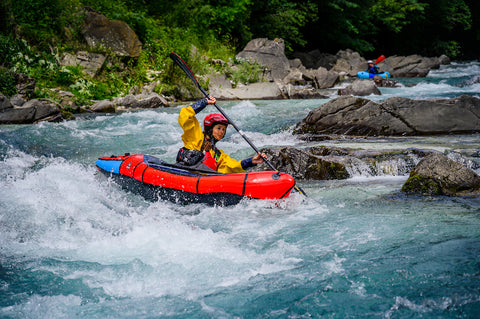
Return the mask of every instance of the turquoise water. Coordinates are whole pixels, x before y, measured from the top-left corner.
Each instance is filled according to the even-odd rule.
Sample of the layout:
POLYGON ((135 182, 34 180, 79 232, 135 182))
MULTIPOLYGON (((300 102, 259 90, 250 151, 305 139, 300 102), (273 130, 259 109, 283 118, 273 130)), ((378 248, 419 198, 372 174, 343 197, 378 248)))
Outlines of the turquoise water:
MULTIPOLYGON (((296 193, 281 202, 246 200, 232 207, 212 207, 200 205, 179 206, 166 201, 150 202, 125 191, 97 172, 94 163, 98 156, 127 153, 148 153, 172 162, 179 147, 181 132, 176 121, 180 107, 94 116, 86 115, 72 122, 0 127, 0 318, 384 318, 476 318, 480 312, 480 198, 408 197, 398 191, 408 176, 394 173, 373 175, 359 168, 351 179, 339 181, 296 181, 309 194, 308 199, 296 193)), ((222 102, 222 106, 258 147, 281 145, 303 146, 308 145, 290 134, 293 125, 326 100, 298 100, 222 102)), ((480 64, 471 62, 443 67, 424 79, 399 79, 403 83, 416 81, 418 86, 382 89, 382 97, 368 97, 378 101, 396 95, 414 98, 449 97, 465 94, 480 96, 480 64)), ((478 172, 479 135, 412 138, 344 139, 321 142, 328 145, 372 149, 417 147, 440 150, 465 161, 478 172)), ((251 155, 251 148, 230 128, 220 147, 238 159, 251 155)))

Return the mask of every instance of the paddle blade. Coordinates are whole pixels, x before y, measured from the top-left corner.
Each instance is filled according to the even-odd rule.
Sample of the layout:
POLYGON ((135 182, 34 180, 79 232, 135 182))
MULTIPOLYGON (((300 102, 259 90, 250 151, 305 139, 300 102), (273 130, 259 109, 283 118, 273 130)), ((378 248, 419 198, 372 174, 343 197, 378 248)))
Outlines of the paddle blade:
POLYGON ((295 184, 294 187, 295 190, 302 195, 307 196, 307 195, 302 188, 301 188, 295 184))
POLYGON ((385 57, 386 56, 383 55, 379 56, 375 62, 375 64, 377 64, 383 61, 384 59, 385 61, 385 57))
POLYGON ((194 83, 203 93, 203 90, 195 77, 193 73, 185 62, 179 55, 174 52, 170 52, 170 57, 185 73, 194 83))

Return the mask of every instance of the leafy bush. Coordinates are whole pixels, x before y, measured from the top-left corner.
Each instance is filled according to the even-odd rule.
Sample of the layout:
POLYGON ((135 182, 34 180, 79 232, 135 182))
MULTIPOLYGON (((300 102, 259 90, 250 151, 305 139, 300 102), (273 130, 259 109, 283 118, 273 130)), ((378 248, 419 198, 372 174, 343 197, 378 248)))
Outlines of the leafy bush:
POLYGON ((25 40, 16 39, 11 36, 0 35, 0 63, 5 67, 10 68, 14 66, 18 62, 19 58, 18 53, 24 53, 31 52, 30 48, 25 40))
POLYGON ((227 73, 233 82, 233 86, 237 86, 239 84, 245 84, 258 82, 263 80, 263 76, 264 68, 259 64, 256 61, 252 63, 246 60, 236 60, 236 65, 232 68, 228 67, 227 73))
POLYGON ((14 20, 19 27, 19 30, 24 37, 40 44, 46 48, 48 43, 53 43, 57 40, 62 28, 62 24, 59 18, 64 10, 64 1, 56 0, 25 0, 19 1, 11 0, 10 4, 14 20))
POLYGON ((56 81, 59 85, 64 86, 69 86, 73 84, 80 78, 83 76, 82 68, 78 66, 62 66, 56 73, 56 81))
POLYGON ((5 96, 10 97, 16 94, 17 92, 16 86, 16 82, 15 78, 11 72, 3 68, 0 68, 0 92, 4 94, 5 96))

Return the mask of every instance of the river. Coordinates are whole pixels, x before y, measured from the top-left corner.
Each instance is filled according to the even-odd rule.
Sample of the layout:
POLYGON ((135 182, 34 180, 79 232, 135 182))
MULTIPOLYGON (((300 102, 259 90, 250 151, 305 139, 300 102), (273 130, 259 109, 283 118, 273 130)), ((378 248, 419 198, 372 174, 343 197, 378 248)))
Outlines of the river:
MULTIPOLYGON (((476 318, 480 313, 480 198, 407 196, 399 192, 409 173, 398 168, 403 163, 390 163, 390 168, 375 173, 358 167, 346 181, 297 181, 309 197, 294 193, 283 201, 244 200, 237 205, 228 207, 212 207, 200 204, 181 206, 165 201, 150 202, 121 188, 96 170, 95 161, 98 157, 126 152, 150 154, 172 162, 181 143, 177 118, 181 106, 104 115, 80 115, 76 121, 30 125, 0 125, 0 318, 387 318, 476 318)), ((285 145, 305 146, 306 142, 291 135, 292 127, 312 110, 329 99, 301 100, 221 102, 221 106, 258 147, 285 145)), ((379 102, 391 96, 403 96, 416 99, 453 97, 464 94, 480 97, 480 62, 462 62, 444 66, 421 79, 397 79, 404 85, 398 88, 381 88, 383 95, 367 97, 379 102)), ((480 139, 478 135, 462 135, 358 139, 338 139, 308 144, 375 149, 419 148, 439 150, 466 163, 480 174, 480 139)), ((232 127, 220 147, 239 160, 253 152, 232 127)), ((200 119, 213 109, 208 108, 199 115, 200 119)))

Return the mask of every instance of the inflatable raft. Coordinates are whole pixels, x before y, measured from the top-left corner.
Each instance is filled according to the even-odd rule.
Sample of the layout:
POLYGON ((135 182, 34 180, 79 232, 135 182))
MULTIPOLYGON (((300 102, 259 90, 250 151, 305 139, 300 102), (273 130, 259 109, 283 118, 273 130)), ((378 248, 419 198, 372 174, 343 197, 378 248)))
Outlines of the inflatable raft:
POLYGON ((286 173, 273 171, 247 172, 243 173, 221 174, 214 171, 196 171, 190 170, 186 167, 167 163, 153 156, 137 154, 131 155, 127 154, 120 156, 101 157, 95 162, 98 170, 111 177, 124 188, 141 195, 150 200, 166 199, 180 204, 197 203, 206 203, 212 205, 232 205, 237 203, 244 197, 263 199, 279 199, 288 197, 295 184, 293 177, 286 173))
POLYGON ((389 78, 391 77, 390 73, 386 71, 382 71, 381 73, 375 74, 364 71, 361 71, 357 72, 357 78, 362 79, 366 79, 373 78, 378 75, 379 76, 380 76, 383 78, 389 78))

